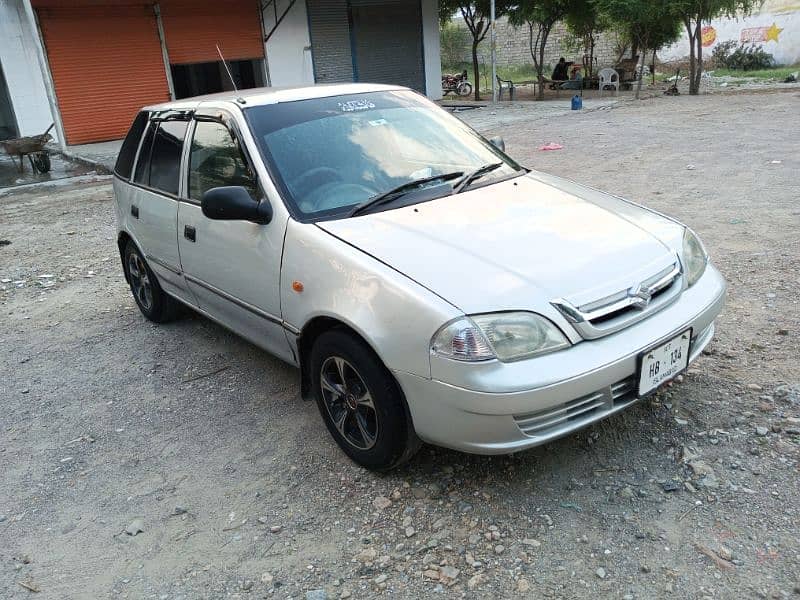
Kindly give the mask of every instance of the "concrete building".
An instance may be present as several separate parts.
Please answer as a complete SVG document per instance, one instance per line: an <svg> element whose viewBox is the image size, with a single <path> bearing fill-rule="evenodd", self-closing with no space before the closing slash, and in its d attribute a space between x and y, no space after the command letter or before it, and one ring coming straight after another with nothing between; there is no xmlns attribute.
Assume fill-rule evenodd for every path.
<svg viewBox="0 0 800 600"><path fill-rule="evenodd" d="M437 99L441 97L437 0L110 0L0 0L0 139L40 133L55 121L54 137L67 146L122 138L139 107L157 102L232 89L231 76L239 88L354 81L401 84Z"/></svg>

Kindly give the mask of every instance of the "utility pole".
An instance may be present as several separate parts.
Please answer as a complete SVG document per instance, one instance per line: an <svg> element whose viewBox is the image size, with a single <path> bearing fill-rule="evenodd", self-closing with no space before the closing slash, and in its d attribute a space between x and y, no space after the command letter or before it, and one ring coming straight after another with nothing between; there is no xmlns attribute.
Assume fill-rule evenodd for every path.
<svg viewBox="0 0 800 600"><path fill-rule="evenodd" d="M495 6L495 0L490 0L490 34L491 56L491 71L492 77L491 81L492 89L492 102L496 103L498 99L497 94L496 54L496 36L495 19L496 15Z"/></svg>

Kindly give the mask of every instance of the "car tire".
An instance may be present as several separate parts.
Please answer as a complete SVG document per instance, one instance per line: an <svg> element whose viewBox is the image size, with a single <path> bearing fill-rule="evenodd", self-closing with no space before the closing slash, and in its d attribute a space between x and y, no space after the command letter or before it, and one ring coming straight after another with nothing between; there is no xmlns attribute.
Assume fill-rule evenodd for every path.
<svg viewBox="0 0 800 600"><path fill-rule="evenodd" d="M126 246L124 254L124 266L129 284L136 303L142 314L148 319L156 323L165 323L175 319L179 312L180 306L178 302L162 290L157 279L134 242L129 241Z"/></svg>
<svg viewBox="0 0 800 600"><path fill-rule="evenodd" d="M313 345L309 365L311 371L312 389L321 415L330 433L341 448L353 461L370 470L382 471L389 470L411 459L422 445L414 430L401 390L390 373L371 349L359 339L344 330L332 330L322 334Z"/></svg>

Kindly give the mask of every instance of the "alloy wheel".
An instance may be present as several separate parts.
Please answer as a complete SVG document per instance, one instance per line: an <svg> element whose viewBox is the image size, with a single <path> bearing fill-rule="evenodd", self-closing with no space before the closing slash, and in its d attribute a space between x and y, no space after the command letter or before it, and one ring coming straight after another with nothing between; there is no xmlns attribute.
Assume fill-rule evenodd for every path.
<svg viewBox="0 0 800 600"><path fill-rule="evenodd" d="M320 370L321 390L325 407L334 425L345 440L354 447L361 450L368 450L375 445L378 435L378 420L372 396L363 379L354 366L342 357L330 356L324 361Z"/></svg>
<svg viewBox="0 0 800 600"><path fill-rule="evenodd" d="M134 295L144 310L149 311L153 308L153 292L146 266L138 253L134 252L130 254L128 262L128 271L130 279L130 284Z"/></svg>

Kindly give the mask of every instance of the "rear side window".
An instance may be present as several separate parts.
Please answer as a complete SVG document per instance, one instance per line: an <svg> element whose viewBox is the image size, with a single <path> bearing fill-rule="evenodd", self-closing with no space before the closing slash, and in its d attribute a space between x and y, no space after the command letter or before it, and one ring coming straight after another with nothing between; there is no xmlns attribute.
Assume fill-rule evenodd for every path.
<svg viewBox="0 0 800 600"><path fill-rule="evenodd" d="M162 121L156 132L151 153L149 186L174 195L178 193L180 162L184 139L186 134L188 121Z"/></svg>
<svg viewBox="0 0 800 600"><path fill-rule="evenodd" d="M120 178L129 179L132 172L133 164L142 134L147 124L148 117L148 113L142 111L136 117L122 145L116 162L114 171Z"/></svg>
<svg viewBox="0 0 800 600"><path fill-rule="evenodd" d="M164 121L160 122L152 122L145 136L141 149L134 176L134 182L174 195L178 194L180 162L183 144L188 125L188 121Z"/></svg>
<svg viewBox="0 0 800 600"><path fill-rule="evenodd" d="M150 124L143 140L136 165L134 176L134 182L145 185L149 185L149 178L150 156L154 136L157 125L155 122Z"/></svg>

